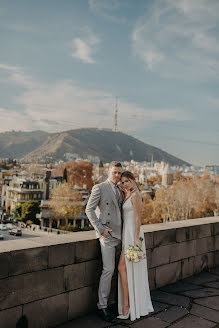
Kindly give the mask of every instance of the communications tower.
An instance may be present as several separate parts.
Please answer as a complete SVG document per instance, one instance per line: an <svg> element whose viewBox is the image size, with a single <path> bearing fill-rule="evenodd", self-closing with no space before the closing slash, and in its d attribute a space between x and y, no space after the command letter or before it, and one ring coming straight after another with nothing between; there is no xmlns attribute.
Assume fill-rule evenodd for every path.
<svg viewBox="0 0 219 328"><path fill-rule="evenodd" d="M115 111L114 118L113 131L116 132L118 132L118 110L117 99L117 95L116 98Z"/></svg>

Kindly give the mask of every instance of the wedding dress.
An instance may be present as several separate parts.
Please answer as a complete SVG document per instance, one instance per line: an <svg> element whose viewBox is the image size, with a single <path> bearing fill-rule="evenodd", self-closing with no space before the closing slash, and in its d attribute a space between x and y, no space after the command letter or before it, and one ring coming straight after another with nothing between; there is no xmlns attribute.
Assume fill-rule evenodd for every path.
<svg viewBox="0 0 219 328"><path fill-rule="evenodd" d="M153 306L151 300L148 279L147 261L146 258L136 263L130 261L125 257L126 266L127 270L128 288L129 294L130 314L130 318L132 321L148 314L149 313L154 311ZM135 236L135 228L136 226L134 209L131 200L133 194L123 203L123 226L122 243L122 247L124 251L130 246L134 246ZM119 273L118 278L118 309L119 315L122 315L123 297L121 279ZM142 250L146 257L146 253L143 229L141 225L140 230L139 238L142 237L143 238L142 245Z"/></svg>

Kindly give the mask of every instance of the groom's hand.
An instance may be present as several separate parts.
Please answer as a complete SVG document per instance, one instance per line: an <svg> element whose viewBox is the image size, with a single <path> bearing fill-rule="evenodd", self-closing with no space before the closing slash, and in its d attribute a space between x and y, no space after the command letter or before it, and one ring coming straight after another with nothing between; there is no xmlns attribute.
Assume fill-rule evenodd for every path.
<svg viewBox="0 0 219 328"><path fill-rule="evenodd" d="M108 232L112 232L112 230L111 229L108 229L104 230L104 231L101 235L105 238L108 234Z"/></svg>

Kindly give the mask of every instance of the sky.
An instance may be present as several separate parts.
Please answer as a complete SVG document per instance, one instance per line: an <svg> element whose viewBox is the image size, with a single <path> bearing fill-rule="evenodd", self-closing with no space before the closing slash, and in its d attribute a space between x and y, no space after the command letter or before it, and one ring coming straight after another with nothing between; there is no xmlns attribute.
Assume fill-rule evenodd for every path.
<svg viewBox="0 0 219 328"><path fill-rule="evenodd" d="M54 132L86 127L105 128L112 128L117 97L119 131L126 133L195 165L219 164L219 0L69 0L0 0L0 132L15 130L29 131L38 130Z"/></svg>

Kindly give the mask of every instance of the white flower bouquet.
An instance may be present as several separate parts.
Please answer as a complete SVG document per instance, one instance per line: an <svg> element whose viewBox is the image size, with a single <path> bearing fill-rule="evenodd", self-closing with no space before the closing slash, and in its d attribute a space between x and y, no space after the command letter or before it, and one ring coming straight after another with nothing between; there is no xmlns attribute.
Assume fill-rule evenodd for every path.
<svg viewBox="0 0 219 328"><path fill-rule="evenodd" d="M145 258L145 255L140 247L136 246L131 246L127 248L125 254L127 258L129 261L134 262L136 263L141 261L141 260Z"/></svg>

